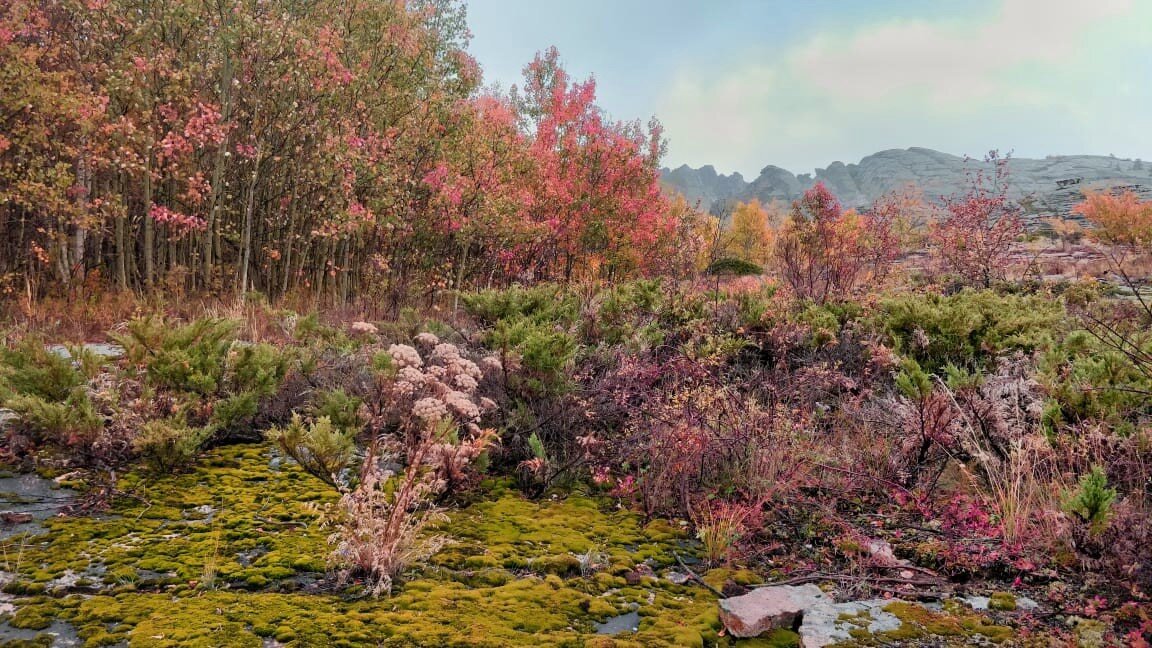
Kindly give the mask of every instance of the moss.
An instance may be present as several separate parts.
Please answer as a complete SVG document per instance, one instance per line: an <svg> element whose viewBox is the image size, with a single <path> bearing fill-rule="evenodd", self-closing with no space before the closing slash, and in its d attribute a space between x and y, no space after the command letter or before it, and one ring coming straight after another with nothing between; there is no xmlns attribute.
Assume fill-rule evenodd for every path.
<svg viewBox="0 0 1152 648"><path fill-rule="evenodd" d="M751 639L740 640L733 643L733 648L794 648L800 646L800 637L796 632L785 629L777 629L766 637L762 637Z"/></svg>
<svg viewBox="0 0 1152 648"><path fill-rule="evenodd" d="M645 525L635 513L611 509L592 498L530 501L495 481L484 499L458 511L437 531L452 540L425 568L409 573L388 600L349 600L340 596L284 592L308 572L322 571L328 550L324 530L315 527L315 509L301 501L330 502L336 494L292 465L269 469L268 446L232 446L211 451L193 472L158 479L134 473L123 477L119 488L142 493L151 504L121 499L108 518L55 518L45 542L25 547L19 595L37 591L69 569L103 588L95 596L20 598L21 616L39 623L59 619L73 623L88 647L121 643L148 648L167 646L262 646L266 637L291 645L508 646L579 646L591 639L620 648L732 645L721 635L715 597L704 588L648 578L633 586L619 574L646 562L656 567L671 565L686 539L677 526L659 520ZM613 637L595 637L592 625L639 606L640 630ZM581 574L579 556L591 550L603 552L611 565L595 574ZM718 569L703 575L711 582L755 582L751 572ZM211 588L201 582L214 575Z"/></svg>
<svg viewBox="0 0 1152 648"><path fill-rule="evenodd" d="M189 473L156 479L143 473L131 473L121 478L119 489L143 494L143 499L118 499L110 516L99 518L55 518L44 522L51 532L46 543L28 544L21 537L0 541L0 549L11 555L22 551L20 579L8 588L12 593L35 594L46 590L47 584L69 570L82 575L95 586L118 587L134 584L147 589L201 581L210 570L216 579L246 587L269 587L302 573L323 571L326 552L325 532L314 524L316 510L303 501L334 502L337 493L290 464L274 471L268 467L268 447L251 445L222 448L210 453L199 467ZM267 550L246 566L239 563L238 555L259 544ZM87 573L98 565L101 573Z"/></svg>
<svg viewBox="0 0 1152 648"><path fill-rule="evenodd" d="M907 641L932 637L951 637L966 640L978 635L989 642L1000 643L1010 640L1014 635L1011 628L992 624L984 617L975 613L959 614L932 611L922 605L906 602L892 602L883 609L895 616L903 623L899 629L880 633L872 636L883 644L886 641Z"/></svg>
<svg viewBox="0 0 1152 648"><path fill-rule="evenodd" d="M52 618L46 609L36 606L19 608L8 621L8 624L14 628L32 630L42 630L48 627L52 622Z"/></svg>
<svg viewBox="0 0 1152 648"><path fill-rule="evenodd" d="M996 592L989 597L989 602L988 606L990 610L1005 611L1014 611L1017 607L1016 597L1012 594L1007 592Z"/></svg>

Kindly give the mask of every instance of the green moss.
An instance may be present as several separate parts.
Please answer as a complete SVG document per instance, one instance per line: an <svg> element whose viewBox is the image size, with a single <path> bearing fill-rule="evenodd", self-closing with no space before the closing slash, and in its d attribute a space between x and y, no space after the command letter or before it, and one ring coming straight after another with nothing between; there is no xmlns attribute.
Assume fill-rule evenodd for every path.
<svg viewBox="0 0 1152 648"><path fill-rule="evenodd" d="M73 623L88 647L121 643L148 648L166 646L260 646L269 637L293 646L580 646L590 639L619 648L732 645L721 635L715 597L702 587L649 578L633 586L621 575L645 562L657 568L674 564L673 551L685 552L686 538L675 525L660 521L644 524L637 514L611 509L592 498L531 501L493 481L488 497L456 512L437 532L452 540L425 568L408 573L391 599L349 600L341 596L289 593L299 575L322 570L329 548L308 500L322 504L336 499L333 491L292 465L270 469L268 446L234 446L214 450L190 473L159 478L133 473L122 478L119 488L139 492L146 501L120 500L109 517L53 519L51 535L24 548L18 593L39 592L69 569L103 588L95 596L20 598L21 618L38 625L58 619ZM596 638L592 624L637 607L641 618L638 632ZM592 550L604 552L610 565L596 573L581 574L579 556ZM718 570L703 575L711 582L755 582L751 572Z"/></svg>
<svg viewBox="0 0 1152 648"><path fill-rule="evenodd" d="M740 640L733 643L734 648L794 648L800 645L800 639L798 633L785 629L776 629L768 637Z"/></svg>
<svg viewBox="0 0 1152 648"><path fill-rule="evenodd" d="M45 591L49 582L71 570L96 586L115 587L133 584L147 588L185 584L205 579L206 571L213 571L216 578L245 587L271 587L300 573L323 571L327 548L324 531L315 524L317 512L304 501L333 502L337 493L290 464L273 471L269 466L268 447L251 445L222 448L210 453L202 464L190 473L156 478L136 472L120 478L119 489L142 494L142 499L118 499L110 516L98 518L55 518L44 522L51 532L47 542L30 544L19 536L0 542L0 551L21 556L18 581L8 587L12 593L33 594ZM258 545L268 550L246 566L239 564L239 554ZM99 566L99 573L88 571Z"/></svg>
<svg viewBox="0 0 1152 648"><path fill-rule="evenodd" d="M1014 634L1011 628L992 624L983 616L971 613L965 614L941 612L936 612L918 604L899 601L888 605L883 609L895 616L903 623L899 629L872 635L883 644L886 641L907 641L932 637L951 637L966 640L978 635L985 640L995 643L1001 643L1011 639Z"/></svg>
<svg viewBox="0 0 1152 648"><path fill-rule="evenodd" d="M989 597L989 602L988 606L990 610L1005 611L1014 611L1017 607L1016 597L1012 594L1007 592L996 592Z"/></svg>
<svg viewBox="0 0 1152 648"><path fill-rule="evenodd" d="M13 628L33 630L41 630L47 628L52 623L52 618L47 611L40 607L32 606L34 607L25 607L18 609L8 622Z"/></svg>

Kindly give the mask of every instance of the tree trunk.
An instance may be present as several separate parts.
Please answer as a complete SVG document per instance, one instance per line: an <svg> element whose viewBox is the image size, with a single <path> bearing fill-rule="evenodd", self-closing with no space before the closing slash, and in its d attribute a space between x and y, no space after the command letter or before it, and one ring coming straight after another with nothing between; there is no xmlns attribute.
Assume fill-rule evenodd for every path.
<svg viewBox="0 0 1152 648"><path fill-rule="evenodd" d="M248 289L249 273L249 268L251 260L252 234L256 190L259 177L259 170L261 159L261 148L258 144L249 185L244 215L241 246L241 259L237 287L238 297L243 298L244 294Z"/></svg>

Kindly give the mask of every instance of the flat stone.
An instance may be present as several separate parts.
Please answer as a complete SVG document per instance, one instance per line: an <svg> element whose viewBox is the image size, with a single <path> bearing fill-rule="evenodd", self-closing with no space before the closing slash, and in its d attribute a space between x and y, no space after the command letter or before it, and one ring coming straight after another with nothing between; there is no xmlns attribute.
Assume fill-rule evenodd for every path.
<svg viewBox="0 0 1152 648"><path fill-rule="evenodd" d="M896 616L883 609L894 600L875 599L842 603L825 603L814 606L804 611L802 624L799 629L801 648L820 648L852 639L850 632L855 629L865 629L871 634L896 630L903 624Z"/></svg>
<svg viewBox="0 0 1152 648"><path fill-rule="evenodd" d="M92 354L114 360L122 357L124 353L124 348L116 344L106 343L82 343L79 347ZM46 346L47 350L63 358L68 359L73 358L68 346L61 344L52 344Z"/></svg>
<svg viewBox="0 0 1152 648"><path fill-rule="evenodd" d="M818 605L832 603L831 599L816 585L807 584L796 586L771 586L758 588L744 595L719 600L721 620L731 636L742 638L756 637L775 629L793 627L805 610Z"/></svg>

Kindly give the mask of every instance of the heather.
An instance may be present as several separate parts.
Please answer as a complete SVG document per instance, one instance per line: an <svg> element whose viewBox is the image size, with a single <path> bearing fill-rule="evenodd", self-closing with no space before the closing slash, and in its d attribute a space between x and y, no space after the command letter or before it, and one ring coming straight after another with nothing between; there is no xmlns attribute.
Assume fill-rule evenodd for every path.
<svg viewBox="0 0 1152 648"><path fill-rule="evenodd" d="M596 104L595 81L571 78L554 48L529 61L520 87L488 88L468 54L463 8L454 2L254 3L226 11L202 3L12 2L0 9L0 252L0 646L449 646L1148 645L1152 633L1152 383L1152 205L1130 191L1086 191L1069 219L1029 228L1025 201L1010 199L1010 160L993 152L960 193L933 199L910 187L852 209L819 182L790 204L739 202L712 214L662 192L657 165L665 145L659 123L615 122ZM818 601L752 632L731 619L735 600L783 590ZM812 624L821 617L836 639L813 645ZM1087 261L1059 256L1071 244L1093 250Z"/></svg>

